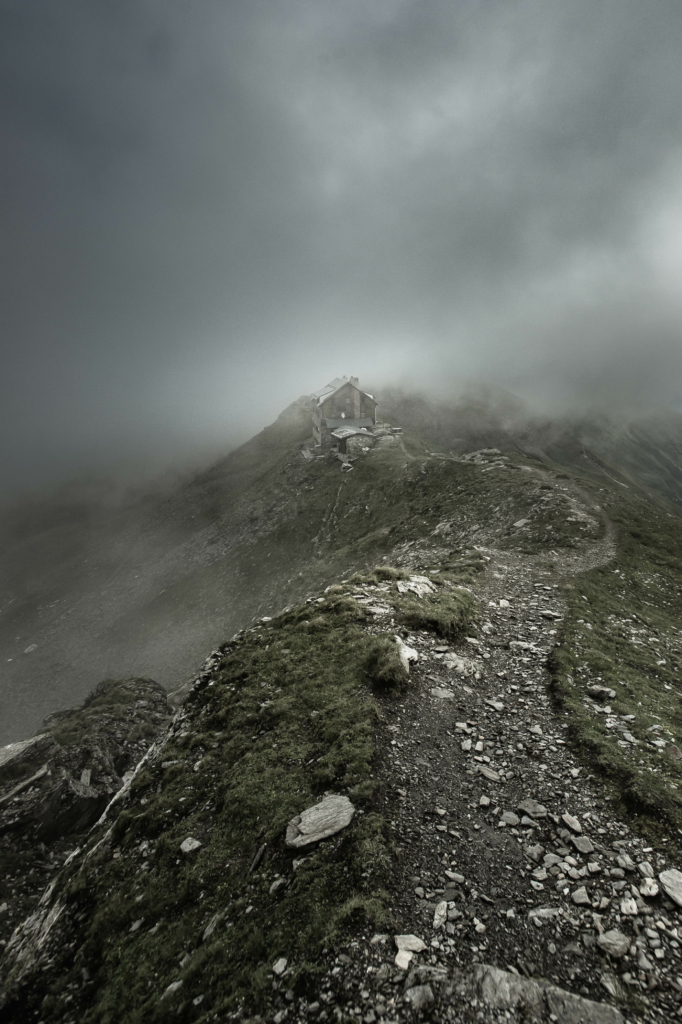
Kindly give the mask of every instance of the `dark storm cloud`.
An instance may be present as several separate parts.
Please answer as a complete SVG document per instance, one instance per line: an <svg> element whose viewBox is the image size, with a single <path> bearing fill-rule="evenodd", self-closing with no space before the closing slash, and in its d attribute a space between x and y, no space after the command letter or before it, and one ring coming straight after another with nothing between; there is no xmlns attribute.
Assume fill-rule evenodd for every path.
<svg viewBox="0 0 682 1024"><path fill-rule="evenodd" d="M678 0L607 0L603 3L557 0L277 2L5 2L0 5L0 191L2 206L2 449L5 487L117 456L166 455L248 434L295 396L340 373L435 382L476 375L554 400L665 401L680 393L680 272L682 268L682 70L682 12Z"/></svg>

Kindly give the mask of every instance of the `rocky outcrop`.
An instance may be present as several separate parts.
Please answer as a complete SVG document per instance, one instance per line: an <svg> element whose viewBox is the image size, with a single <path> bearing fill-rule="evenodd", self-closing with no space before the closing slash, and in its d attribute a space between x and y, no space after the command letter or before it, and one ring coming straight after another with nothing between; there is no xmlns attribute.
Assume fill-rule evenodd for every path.
<svg viewBox="0 0 682 1024"><path fill-rule="evenodd" d="M123 680L108 680L98 685L81 706L49 716L40 733L32 738L0 748L0 942L4 947L15 925L31 911L39 895L67 857L75 839L93 825L168 720L169 712L164 689L152 680L135 678Z"/></svg>

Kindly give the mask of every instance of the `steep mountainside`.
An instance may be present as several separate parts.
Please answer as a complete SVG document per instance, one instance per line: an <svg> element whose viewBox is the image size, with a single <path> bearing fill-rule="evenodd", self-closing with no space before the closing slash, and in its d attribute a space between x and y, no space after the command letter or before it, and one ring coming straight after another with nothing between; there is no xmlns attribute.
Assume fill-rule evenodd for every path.
<svg viewBox="0 0 682 1024"><path fill-rule="evenodd" d="M363 567L392 547L380 531L409 529L419 497L409 472L401 491L392 490L390 506L363 492L366 481L358 466L350 475L356 482L325 474L321 462L305 463L297 448L311 433L308 402L301 398L260 434L190 482L123 502L103 501L70 489L47 501L21 505L0 515L0 661L4 702L0 725L0 743L30 736L45 716L81 700L103 677L150 676L170 690L190 681L205 652L259 615L271 614L323 586L330 575ZM408 445L395 464L408 463L425 451L464 452L490 446L584 472L597 471L624 484L638 483L676 503L682 502L682 417L674 415L620 427L605 419L579 423L535 421L511 394L478 389L457 403L441 406L395 392L382 392L380 412L406 428ZM393 507L396 501L412 503L402 518ZM380 474L387 484L393 470L385 467Z"/></svg>
<svg viewBox="0 0 682 1024"><path fill-rule="evenodd" d="M682 560L680 520L664 501L593 459L552 461L546 452L490 449L454 457L436 449L428 422L363 454L348 472L332 459L302 460L295 418L266 432L185 491L176 529L210 506L210 523L220 517L227 492L245 527L243 543L233 549L234 585L243 587L245 618L266 592L281 612L263 617L213 648L184 703L92 830L78 844L32 914L9 940L1 965L5 1020L51 1022L305 1020L557 1021L561 1024L670 1020L679 1011L682 979L682 708L680 704Z"/></svg>

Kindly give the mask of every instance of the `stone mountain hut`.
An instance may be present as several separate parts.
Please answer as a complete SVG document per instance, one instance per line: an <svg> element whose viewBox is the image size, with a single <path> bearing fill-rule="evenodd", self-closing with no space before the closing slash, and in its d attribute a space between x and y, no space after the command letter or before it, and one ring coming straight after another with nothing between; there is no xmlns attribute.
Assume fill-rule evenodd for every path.
<svg viewBox="0 0 682 1024"><path fill-rule="evenodd" d="M312 412L314 441L316 445L328 445L338 439L332 437L332 432L341 431L347 437L356 432L372 432L376 424L377 401L372 395L361 390L357 377L335 379L312 396Z"/></svg>

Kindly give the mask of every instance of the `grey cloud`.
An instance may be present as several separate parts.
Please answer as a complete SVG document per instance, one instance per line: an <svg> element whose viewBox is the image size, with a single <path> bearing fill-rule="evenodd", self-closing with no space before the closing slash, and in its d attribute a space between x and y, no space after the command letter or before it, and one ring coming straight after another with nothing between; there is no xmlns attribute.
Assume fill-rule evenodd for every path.
<svg viewBox="0 0 682 1024"><path fill-rule="evenodd" d="M677 0L607 0L602 4L530 0L424 0L248 2L34 3L4 2L0 5L2 239L2 450L5 488L144 450L161 457L245 435L298 394L341 372L424 383L477 375L553 401L667 401L680 394L680 319L674 275L662 269L653 227L677 201L675 169L682 135L682 11Z"/></svg>

